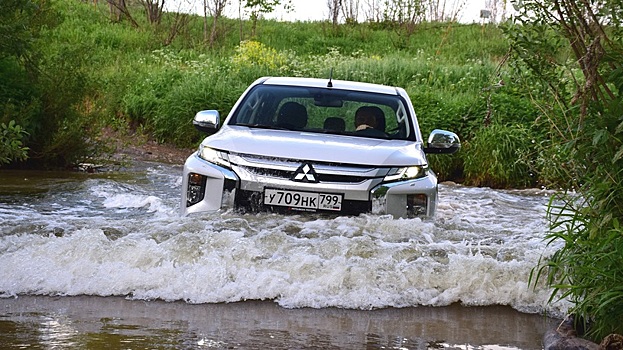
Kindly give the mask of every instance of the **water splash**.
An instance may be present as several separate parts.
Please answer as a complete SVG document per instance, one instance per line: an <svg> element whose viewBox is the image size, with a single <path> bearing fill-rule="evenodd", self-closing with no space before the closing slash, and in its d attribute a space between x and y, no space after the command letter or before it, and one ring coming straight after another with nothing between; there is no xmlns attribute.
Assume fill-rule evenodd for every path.
<svg viewBox="0 0 623 350"><path fill-rule="evenodd" d="M362 309L424 305L441 306L459 302L468 305L509 305L523 312L563 315L568 306L565 302L546 304L551 292L541 285L528 286L529 273L541 257L551 255L557 247L544 243L546 192L501 191L457 186L442 186L437 220L433 221L414 219L393 219L387 216L367 215L331 219L313 216L287 216L272 214L240 214L229 212L180 217L177 211L181 173L178 168L155 166L128 178L86 178L51 188L46 193L17 200L16 196L4 195L0 207L0 296L10 296L23 294L124 296L140 299L182 300L192 303L212 303L248 300L273 300L285 307L334 307Z"/></svg>

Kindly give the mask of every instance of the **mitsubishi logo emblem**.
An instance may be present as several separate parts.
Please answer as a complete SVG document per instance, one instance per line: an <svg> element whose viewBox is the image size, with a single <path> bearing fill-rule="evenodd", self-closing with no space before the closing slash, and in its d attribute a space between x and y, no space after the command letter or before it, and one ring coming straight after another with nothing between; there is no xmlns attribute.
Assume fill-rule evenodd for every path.
<svg viewBox="0 0 623 350"><path fill-rule="evenodd" d="M317 175L311 164L307 163L304 163L296 170L292 179L293 181L304 182L311 182L315 183L318 182Z"/></svg>

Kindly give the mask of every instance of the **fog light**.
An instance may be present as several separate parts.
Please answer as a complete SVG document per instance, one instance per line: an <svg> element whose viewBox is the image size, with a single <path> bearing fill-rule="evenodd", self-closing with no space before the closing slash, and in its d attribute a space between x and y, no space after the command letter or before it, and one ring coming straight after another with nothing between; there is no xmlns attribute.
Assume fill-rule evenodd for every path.
<svg viewBox="0 0 623 350"><path fill-rule="evenodd" d="M207 180L207 177L196 173L190 173L188 176L187 197L187 201L186 206L189 207L193 205L198 203L204 199Z"/></svg>
<svg viewBox="0 0 623 350"><path fill-rule="evenodd" d="M415 194L413 195L407 195L407 216L410 217L422 216L427 214L427 209L428 199L425 194Z"/></svg>

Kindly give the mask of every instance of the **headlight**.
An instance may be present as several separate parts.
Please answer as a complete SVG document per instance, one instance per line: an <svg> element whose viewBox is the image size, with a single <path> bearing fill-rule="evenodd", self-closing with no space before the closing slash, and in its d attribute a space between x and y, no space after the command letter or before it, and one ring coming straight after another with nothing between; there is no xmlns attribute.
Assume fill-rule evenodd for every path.
<svg viewBox="0 0 623 350"><path fill-rule="evenodd" d="M401 180L414 179L420 178L425 176L427 168L426 166L412 166L410 167L392 168L386 176L385 175L384 181L388 182L391 181Z"/></svg>
<svg viewBox="0 0 623 350"><path fill-rule="evenodd" d="M198 154L200 158L212 163L218 165L229 168L231 167L229 160L228 154L226 152L215 150L206 146L200 145Z"/></svg>

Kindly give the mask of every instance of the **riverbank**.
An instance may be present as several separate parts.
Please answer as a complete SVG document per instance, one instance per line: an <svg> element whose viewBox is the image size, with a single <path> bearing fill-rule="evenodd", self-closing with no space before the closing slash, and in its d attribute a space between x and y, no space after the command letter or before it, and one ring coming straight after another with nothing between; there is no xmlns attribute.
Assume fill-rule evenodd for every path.
<svg viewBox="0 0 623 350"><path fill-rule="evenodd" d="M170 164L183 164L188 156L196 149L192 148L182 148L169 144L158 142L148 135L133 131L114 131L110 129L104 129L100 137L99 142L104 142L111 150L109 156L112 161L119 164L131 161L139 161L156 162Z"/></svg>

